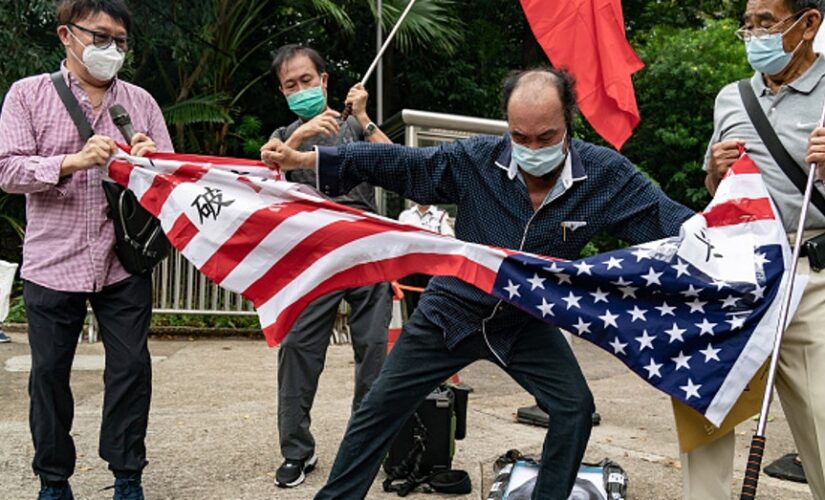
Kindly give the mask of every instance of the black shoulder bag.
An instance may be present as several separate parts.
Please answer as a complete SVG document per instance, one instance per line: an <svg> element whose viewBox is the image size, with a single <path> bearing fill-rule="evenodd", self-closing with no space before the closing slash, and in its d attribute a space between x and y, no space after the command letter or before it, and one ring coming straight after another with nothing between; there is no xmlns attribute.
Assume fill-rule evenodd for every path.
<svg viewBox="0 0 825 500"><path fill-rule="evenodd" d="M141 206L133 192L111 181L103 181L103 189L109 205L109 213L113 220L116 238L115 253L126 271L137 276L151 272L155 265L166 257L169 253L171 246L160 225L160 221ZM51 73L51 79L59 95L76 126L84 144L94 133L79 104L65 82L61 72Z"/></svg>
<svg viewBox="0 0 825 500"><path fill-rule="evenodd" d="M738 82L738 89L748 115L754 127L774 160L792 183L804 195L807 184L807 175L796 161L791 157L774 130L761 107L750 83L750 79L743 79ZM811 268L817 272L825 268L825 232L804 242L802 246L802 253L808 257ZM825 215L825 198L815 187L811 194L811 201L820 213Z"/></svg>

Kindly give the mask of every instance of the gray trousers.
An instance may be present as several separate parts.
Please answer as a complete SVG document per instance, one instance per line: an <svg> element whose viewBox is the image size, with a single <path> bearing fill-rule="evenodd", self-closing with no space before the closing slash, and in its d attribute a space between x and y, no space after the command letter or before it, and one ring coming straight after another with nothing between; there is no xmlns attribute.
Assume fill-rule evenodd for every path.
<svg viewBox="0 0 825 500"><path fill-rule="evenodd" d="M344 298L352 308L349 318L350 331L355 362L355 386L352 408L356 409L378 375L385 359L387 347L387 334L391 313L391 299L389 282L374 285L338 291L316 299L306 308L280 346L278 356L278 424L281 453L284 459L301 460L308 458L314 453L315 441L310 431L311 418L310 413L316 392L319 378L324 366L325 358L340 301Z"/></svg>

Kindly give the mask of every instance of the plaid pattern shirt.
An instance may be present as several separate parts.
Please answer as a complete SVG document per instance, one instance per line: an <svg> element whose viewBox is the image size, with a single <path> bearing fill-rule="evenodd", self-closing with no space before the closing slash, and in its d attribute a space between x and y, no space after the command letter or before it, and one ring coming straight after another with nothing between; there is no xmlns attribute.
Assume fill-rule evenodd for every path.
<svg viewBox="0 0 825 500"><path fill-rule="evenodd" d="M115 240L113 222L107 217L108 205L103 192L101 170L93 168L76 172L69 176L59 177L60 167L65 156L80 151L84 143L48 75L42 74L17 81L8 89L0 115L0 189L10 193L25 194L27 219L21 275L24 279L54 290L73 292L91 292L129 277L113 252ZM95 116L88 96L63 64L60 70L96 134L108 136L119 142L125 141L107 113L110 106L120 104L129 112L135 130L146 134L156 142L159 151L172 151L173 146L158 104L145 90L115 78L105 94L100 112Z"/></svg>
<svg viewBox="0 0 825 500"><path fill-rule="evenodd" d="M577 259L586 244L599 234L611 234L634 245L678 234L682 222L693 215L693 211L671 200L624 157L615 151L577 140L572 140L568 164L555 187L538 211L534 210L525 184L511 168L511 147L509 137L480 136L431 148L407 148L396 145L349 144L336 148L318 147L318 187L332 196L364 181L399 193L421 204L456 203L455 231L457 239L566 259ZM443 329L447 347L452 348L470 335L483 333L490 348L502 363L508 363L512 346L518 335L529 333L540 321L456 278L442 276L433 278L417 307L431 321Z"/></svg>

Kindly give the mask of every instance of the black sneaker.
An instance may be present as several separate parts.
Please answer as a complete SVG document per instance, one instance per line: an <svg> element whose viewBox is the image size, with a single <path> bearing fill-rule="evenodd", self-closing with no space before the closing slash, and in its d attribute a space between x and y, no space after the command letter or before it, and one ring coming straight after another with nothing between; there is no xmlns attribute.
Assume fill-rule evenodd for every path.
<svg viewBox="0 0 825 500"><path fill-rule="evenodd" d="M45 481L41 480L41 488L39 492L38 500L75 500L70 486L67 481L48 483Z"/></svg>
<svg viewBox="0 0 825 500"><path fill-rule="evenodd" d="M9 343L11 342L11 338L6 335L1 329L0 332L0 343Z"/></svg>
<svg viewBox="0 0 825 500"><path fill-rule="evenodd" d="M134 478L117 478L115 479L113 500L144 500L144 496L140 477Z"/></svg>
<svg viewBox="0 0 825 500"><path fill-rule="evenodd" d="M314 470L317 462L317 457L314 453L308 460L285 460L281 466L277 469L276 474L275 484L280 487L285 488L289 488L297 486L304 482L306 474Z"/></svg>

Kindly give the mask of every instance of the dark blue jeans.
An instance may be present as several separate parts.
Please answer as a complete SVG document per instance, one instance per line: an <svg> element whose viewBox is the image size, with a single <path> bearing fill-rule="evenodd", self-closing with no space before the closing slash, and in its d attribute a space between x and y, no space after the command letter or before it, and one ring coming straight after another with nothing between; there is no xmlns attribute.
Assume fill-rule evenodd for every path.
<svg viewBox="0 0 825 500"><path fill-rule="evenodd" d="M474 361L485 359L500 365L480 334L469 337L451 351L446 348L442 330L424 317L420 312L416 312L405 325L403 332L387 359L377 380L351 418L326 485L317 495L315 499L360 499L365 497L398 430L433 389L451 375ZM594 408L592 396L571 349L559 330L549 325L536 323L534 328L521 333L513 348L510 364L501 367L536 399L537 404L550 416L550 425L542 450L542 464L533 498L566 500L569 496L590 435Z"/></svg>

